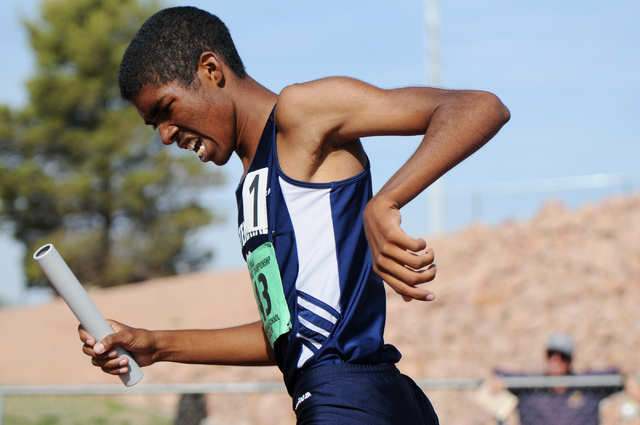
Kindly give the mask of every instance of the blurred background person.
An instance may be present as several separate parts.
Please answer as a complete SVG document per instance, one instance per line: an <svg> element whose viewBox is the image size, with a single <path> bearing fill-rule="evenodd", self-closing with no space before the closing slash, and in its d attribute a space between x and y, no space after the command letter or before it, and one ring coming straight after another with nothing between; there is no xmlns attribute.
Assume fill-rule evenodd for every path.
<svg viewBox="0 0 640 425"><path fill-rule="evenodd" d="M507 389L518 398L517 408L519 413L521 425L599 425L599 405L602 400L616 393L624 390L637 401L640 401L640 384L636 378L629 375L624 378L624 385L616 386L606 385L582 387L519 388L509 388L499 377L548 376L577 376L622 374L618 368L612 368L600 371L590 371L579 374L574 373L572 366L575 344L570 336L563 334L552 334L548 340L546 347L546 357L545 370L540 374L532 374L514 373L496 369L491 379L491 385L493 390Z"/></svg>

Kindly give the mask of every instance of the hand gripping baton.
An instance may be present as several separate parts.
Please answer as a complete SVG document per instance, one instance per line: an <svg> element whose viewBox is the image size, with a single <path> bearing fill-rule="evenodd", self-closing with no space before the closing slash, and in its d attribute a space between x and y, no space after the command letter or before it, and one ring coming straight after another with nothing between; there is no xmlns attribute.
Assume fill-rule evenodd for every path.
<svg viewBox="0 0 640 425"><path fill-rule="evenodd" d="M93 338L97 341L114 332L66 263L52 244L47 244L36 251L33 257L59 294L69 307L82 325ZM142 380L143 372L128 351L119 346L115 348L119 355L127 358L129 371L126 375L119 375L125 386L130 387Z"/></svg>

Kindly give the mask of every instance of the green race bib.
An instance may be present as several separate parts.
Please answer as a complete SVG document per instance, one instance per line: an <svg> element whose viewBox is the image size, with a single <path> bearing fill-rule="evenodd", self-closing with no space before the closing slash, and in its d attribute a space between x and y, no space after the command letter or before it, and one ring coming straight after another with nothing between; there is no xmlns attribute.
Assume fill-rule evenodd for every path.
<svg viewBox="0 0 640 425"><path fill-rule="evenodd" d="M283 289L281 278L276 259L275 252L272 243L268 242L259 247L248 257L247 262L256 301L265 332L270 343L273 349L275 341L282 335L288 332L291 328L291 323L290 316Z"/></svg>

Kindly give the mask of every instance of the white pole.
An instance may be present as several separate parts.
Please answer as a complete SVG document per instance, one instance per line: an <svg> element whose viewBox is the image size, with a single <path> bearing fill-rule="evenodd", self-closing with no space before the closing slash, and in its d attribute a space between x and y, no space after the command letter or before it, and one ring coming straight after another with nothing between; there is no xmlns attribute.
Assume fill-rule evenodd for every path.
<svg viewBox="0 0 640 425"><path fill-rule="evenodd" d="M441 83L440 64L440 36L439 38L440 26L438 0L426 0L425 13L425 30L427 51L426 49L427 69L428 74L427 77L429 85L433 87L440 87Z"/></svg>
<svg viewBox="0 0 640 425"><path fill-rule="evenodd" d="M440 41L439 32L440 22L439 15L438 0L425 0L425 25L426 63L428 84L432 87L439 88L441 84L440 59ZM431 185L427 191L429 220L430 224L430 232L436 234L442 234L446 229L446 215L445 192L444 175Z"/></svg>

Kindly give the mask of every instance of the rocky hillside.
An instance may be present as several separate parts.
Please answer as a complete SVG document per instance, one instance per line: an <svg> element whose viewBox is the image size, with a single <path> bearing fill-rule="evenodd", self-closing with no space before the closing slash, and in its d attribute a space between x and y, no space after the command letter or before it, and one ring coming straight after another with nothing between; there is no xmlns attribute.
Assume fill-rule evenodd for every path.
<svg viewBox="0 0 640 425"><path fill-rule="evenodd" d="M395 293L389 293L387 339L404 353L399 369L417 379L442 378L476 378L485 376L494 367L535 372L543 366L545 341L551 332L565 332L576 337L575 370L580 371L616 366L640 372L640 196L614 198L570 212L557 202L546 205L533 220L525 222L508 222L492 227L476 225L457 233L427 241L435 250L439 277L430 285L438 296L432 303L404 303ZM245 271L216 274L195 274L95 292L91 294L105 314L136 326L151 328L209 327L234 325L257 317ZM45 306L0 310L0 340L16 349L0 353L0 384L41 383L114 383L113 378L94 370L82 354L75 333L75 320L60 301ZM212 424L294 424L290 401L285 394L212 396L208 396ZM146 369L144 382L210 382L244 380L279 380L277 371L270 368L234 368L160 364ZM428 390L443 424L495 424L474 402L472 391ZM627 398L623 392L607 400L603 406L603 424L621 424L620 406ZM640 425L640 418L623 423Z"/></svg>
<svg viewBox="0 0 640 425"><path fill-rule="evenodd" d="M519 223L504 223L496 227L474 226L459 233L431 241L436 253L438 280L431 285L438 295L434 303L404 305L393 297L389 301L389 320L388 339L398 345L404 353L402 368L412 376L434 378L483 376L495 365L517 371L539 371L543 366L545 341L552 332L564 332L574 336L577 346L574 364L576 371L617 366L630 371L640 371L640 196L607 200L572 212L557 203L547 204L532 221ZM441 391L431 397L439 399L441 417L459 418L460 402ZM607 401L603 407L605 423L620 424L619 405L627 398L622 394ZM481 414L442 423L484 423Z"/></svg>

